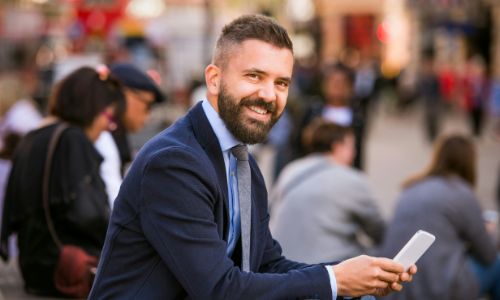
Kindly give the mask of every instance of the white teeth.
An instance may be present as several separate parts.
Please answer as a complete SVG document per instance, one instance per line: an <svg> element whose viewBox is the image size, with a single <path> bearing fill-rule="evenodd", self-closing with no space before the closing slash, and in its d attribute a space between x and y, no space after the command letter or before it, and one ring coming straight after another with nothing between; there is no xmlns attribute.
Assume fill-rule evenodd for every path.
<svg viewBox="0 0 500 300"><path fill-rule="evenodd" d="M249 106L249 110L250 109L255 112L259 114L263 114L261 115L267 114L267 110L259 108L255 106Z"/></svg>

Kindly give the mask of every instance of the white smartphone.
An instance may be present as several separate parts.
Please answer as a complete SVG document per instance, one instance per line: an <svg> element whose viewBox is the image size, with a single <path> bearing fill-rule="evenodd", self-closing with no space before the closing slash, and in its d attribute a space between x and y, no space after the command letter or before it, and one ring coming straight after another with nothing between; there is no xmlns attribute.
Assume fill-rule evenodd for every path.
<svg viewBox="0 0 500 300"><path fill-rule="evenodd" d="M406 272L411 265L416 263L419 258L423 255L432 244L435 240L435 236L423 230L418 230L413 236L405 245L393 259L395 261L403 265Z"/></svg>

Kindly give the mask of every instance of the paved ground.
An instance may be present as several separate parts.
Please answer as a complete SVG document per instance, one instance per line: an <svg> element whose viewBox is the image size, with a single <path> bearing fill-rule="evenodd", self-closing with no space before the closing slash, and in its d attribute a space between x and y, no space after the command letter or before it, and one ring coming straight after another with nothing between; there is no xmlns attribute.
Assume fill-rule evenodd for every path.
<svg viewBox="0 0 500 300"><path fill-rule="evenodd" d="M390 113L386 108L380 108L372 124L367 147L367 173L373 189L379 200L384 214L389 217L392 213L400 188L401 182L408 177L424 169L430 161L432 145L427 142L424 135L422 120L422 114L420 110L414 109L403 114ZM478 154L478 184L476 190L479 199L484 209L496 209L495 191L497 179L500 171L500 139L494 137L491 122L488 122L483 136L476 139ZM442 133L469 133L465 116L460 112L446 114L442 126Z"/></svg>
<svg viewBox="0 0 500 300"><path fill-rule="evenodd" d="M368 138L367 153L367 173L375 193L380 200L381 207L386 217L390 216L400 189L400 183L408 176L423 169L428 163L431 148L424 138L421 121L421 113L417 108L402 114L397 114L382 106L372 122ZM500 141L494 139L489 128L483 137L477 140L479 156L479 182L477 192L484 208L495 208L494 191L500 165ZM21 280L14 260L6 265L0 262L0 299L16 300L49 299L30 297L23 292ZM446 117L443 126L443 132L449 132L456 131L467 132L466 122L462 115L455 113ZM145 139L138 136L136 140Z"/></svg>

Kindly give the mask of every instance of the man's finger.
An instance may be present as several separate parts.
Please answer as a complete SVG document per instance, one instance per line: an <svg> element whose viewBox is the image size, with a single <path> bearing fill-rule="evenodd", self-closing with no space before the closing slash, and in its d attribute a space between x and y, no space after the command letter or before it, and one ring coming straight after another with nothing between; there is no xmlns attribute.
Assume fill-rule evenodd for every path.
<svg viewBox="0 0 500 300"><path fill-rule="evenodd" d="M416 274L417 272L417 267L415 264L411 266L410 267L408 271L409 274L412 275Z"/></svg>
<svg viewBox="0 0 500 300"><path fill-rule="evenodd" d="M381 268L385 271L393 273L402 273L405 271L402 265L398 263L397 264L394 260L387 258L378 258L378 263Z"/></svg>
<svg viewBox="0 0 500 300"><path fill-rule="evenodd" d="M390 287L390 283L385 281L380 280L376 280L374 284L373 285L374 288L379 289L386 289Z"/></svg>
<svg viewBox="0 0 500 300"><path fill-rule="evenodd" d="M397 282L393 282L390 286L392 290L397 291L401 291L403 287L402 285Z"/></svg>
<svg viewBox="0 0 500 300"><path fill-rule="evenodd" d="M411 274L405 272L401 274L399 280L400 278L400 281L404 282L408 282L412 281L412 275L409 275Z"/></svg>
<svg viewBox="0 0 500 300"><path fill-rule="evenodd" d="M376 277L378 278L376 279L382 280L386 282L396 282L400 280L400 278L399 274L389 272L383 271L385 270L380 270Z"/></svg>

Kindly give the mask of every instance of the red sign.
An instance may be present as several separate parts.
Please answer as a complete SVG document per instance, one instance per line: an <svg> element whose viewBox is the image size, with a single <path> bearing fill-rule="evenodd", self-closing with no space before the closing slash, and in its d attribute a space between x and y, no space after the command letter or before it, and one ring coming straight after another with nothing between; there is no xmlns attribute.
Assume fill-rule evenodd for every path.
<svg viewBox="0 0 500 300"><path fill-rule="evenodd" d="M344 17L344 32L346 40L346 46L360 49L369 48L373 44L374 38L374 15L349 15Z"/></svg>
<svg viewBox="0 0 500 300"><path fill-rule="evenodd" d="M76 7L78 20L83 24L86 35L92 35L105 36L112 27L115 22L123 16L128 0L74 0Z"/></svg>

